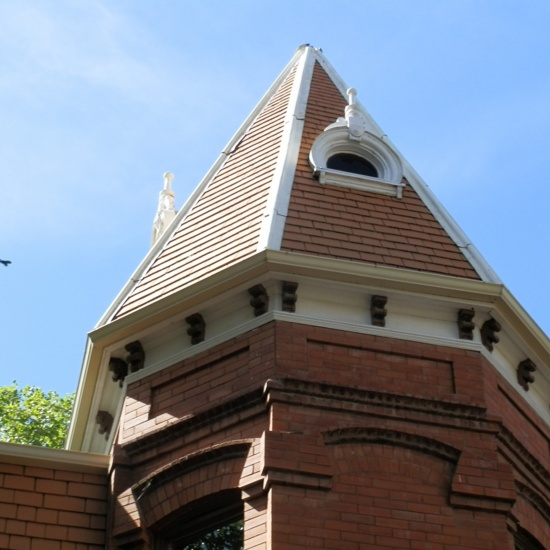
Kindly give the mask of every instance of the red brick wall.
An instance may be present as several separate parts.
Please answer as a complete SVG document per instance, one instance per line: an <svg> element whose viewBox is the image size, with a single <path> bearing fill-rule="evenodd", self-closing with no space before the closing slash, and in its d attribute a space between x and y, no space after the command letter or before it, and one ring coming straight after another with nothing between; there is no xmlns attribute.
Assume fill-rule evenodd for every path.
<svg viewBox="0 0 550 550"><path fill-rule="evenodd" d="M104 548L107 505L107 476L95 473L66 470L61 466L54 468L2 462L0 454L0 548L7 550L98 550Z"/></svg>
<svg viewBox="0 0 550 550"><path fill-rule="evenodd" d="M513 550L513 531L517 523L550 549L550 508L548 502L549 430L478 352L276 321L180 363L167 370L129 385L114 476L117 495L114 539L120 543L150 545L150 514L143 515L149 498L156 499L155 526L162 526L163 514L175 515L190 504L185 494L199 498L216 493L216 487L242 489L245 500L246 548L286 549L311 548L404 548ZM197 453L216 457L221 445L228 449L245 439L252 446L246 460L220 455L214 465L189 469L174 478L180 488L174 495L162 479ZM136 495L151 477L157 483L139 505ZM167 500L158 516L162 494Z"/></svg>
<svg viewBox="0 0 550 550"><path fill-rule="evenodd" d="M325 493L298 488L273 487L273 542L275 548L322 548L338 550L349 548L441 550L486 549L512 550L513 546L504 519L497 515L453 508L448 499L454 467L451 463L429 455L405 448L383 445L348 444L329 449L336 468L331 490ZM312 512L303 514L304 508Z"/></svg>

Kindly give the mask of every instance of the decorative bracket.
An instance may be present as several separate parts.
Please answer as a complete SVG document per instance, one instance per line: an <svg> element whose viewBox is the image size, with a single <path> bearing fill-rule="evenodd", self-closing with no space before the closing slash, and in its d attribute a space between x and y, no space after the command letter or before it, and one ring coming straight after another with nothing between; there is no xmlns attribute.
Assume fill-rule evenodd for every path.
<svg viewBox="0 0 550 550"><path fill-rule="evenodd" d="M140 342L137 340L126 345L125 349L129 354L127 355L126 360L112 356L109 361L109 370L113 372L112 379L114 382L118 381L121 388L129 370L133 373L143 368L145 360L145 352Z"/></svg>
<svg viewBox="0 0 550 550"><path fill-rule="evenodd" d="M108 412L103 410L99 410L96 417L96 422L99 426L99 434L105 434L106 439L108 439L110 433L113 425L114 420L112 415Z"/></svg>
<svg viewBox="0 0 550 550"><path fill-rule="evenodd" d="M385 319L387 314L387 310L385 306L387 302L387 297L380 295L373 295L371 298L371 319L372 325L380 327L385 327Z"/></svg>
<svg viewBox="0 0 550 550"><path fill-rule="evenodd" d="M282 310L286 312L295 312L296 308L297 296L296 291L298 287L298 283L284 281L283 283L282 294Z"/></svg>
<svg viewBox="0 0 550 550"><path fill-rule="evenodd" d="M473 331L475 327L475 323L473 319L475 315L475 311L472 307L471 309L460 309L458 312L458 316L459 338L462 339L473 340Z"/></svg>
<svg viewBox="0 0 550 550"><path fill-rule="evenodd" d="M129 354L126 359L126 360L130 367L130 371L133 373L140 370L144 367L145 357L145 352L140 342L139 341L135 341L126 345L125 349Z"/></svg>
<svg viewBox="0 0 550 550"><path fill-rule="evenodd" d="M525 391L529 391L529 384L533 383L535 379L532 373L536 371L537 367L533 361L528 358L519 363L517 370L517 379L519 384Z"/></svg>
<svg viewBox="0 0 550 550"><path fill-rule="evenodd" d="M482 325L481 332L481 337L483 345L487 348L488 351L492 352L494 348L494 344L498 343L500 339L496 333L501 331L502 327L495 319L491 318Z"/></svg>
<svg viewBox="0 0 550 550"><path fill-rule="evenodd" d="M203 342L205 338L205 321L200 313L196 313L191 315L184 320L191 326L187 329L187 333L191 338L191 344L194 345Z"/></svg>
<svg viewBox="0 0 550 550"><path fill-rule="evenodd" d="M114 357L111 357L109 361L109 370L113 372L112 379L114 382L118 381L120 386L122 388L124 380L128 373L128 364L122 359Z"/></svg>
<svg viewBox="0 0 550 550"><path fill-rule="evenodd" d="M252 297L250 301L250 305L254 308L254 315L257 317L267 312L269 303L269 297L266 290L262 284L258 284L247 290Z"/></svg>

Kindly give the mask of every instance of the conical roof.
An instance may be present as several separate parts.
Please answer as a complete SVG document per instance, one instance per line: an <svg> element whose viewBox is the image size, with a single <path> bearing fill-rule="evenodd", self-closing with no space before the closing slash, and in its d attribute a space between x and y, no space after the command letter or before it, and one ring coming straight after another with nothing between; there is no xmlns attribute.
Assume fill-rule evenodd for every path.
<svg viewBox="0 0 550 550"><path fill-rule="evenodd" d="M302 254L323 256L471 279L497 280L463 234L361 105L355 103L353 107L373 145L385 147L402 167L402 194L399 198L367 189L320 183L310 159L313 143L324 131L344 115L348 104L346 87L320 50L303 45L240 129L174 221L170 229L151 251L102 321L106 322L125 316L267 248Z"/></svg>

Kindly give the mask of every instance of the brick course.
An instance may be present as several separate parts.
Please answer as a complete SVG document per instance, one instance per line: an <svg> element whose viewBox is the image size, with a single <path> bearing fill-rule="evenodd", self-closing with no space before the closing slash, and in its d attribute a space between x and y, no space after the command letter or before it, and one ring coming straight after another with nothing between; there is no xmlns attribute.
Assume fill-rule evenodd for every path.
<svg viewBox="0 0 550 550"><path fill-rule="evenodd" d="M0 462L0 548L7 550L98 550L104 548L107 506L107 470L102 474L92 474L86 471L63 470L63 466L55 467L37 467L29 465ZM48 449L41 449L42 454L48 455Z"/></svg>

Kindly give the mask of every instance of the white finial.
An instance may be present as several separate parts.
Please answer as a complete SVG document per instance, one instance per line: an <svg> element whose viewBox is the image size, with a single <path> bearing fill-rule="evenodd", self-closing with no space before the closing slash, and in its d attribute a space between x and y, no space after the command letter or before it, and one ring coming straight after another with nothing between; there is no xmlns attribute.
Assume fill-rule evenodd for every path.
<svg viewBox="0 0 550 550"><path fill-rule="evenodd" d="M174 175L170 172L166 172L163 174L164 180L164 190L172 191L171 190L171 185L173 178L174 180Z"/></svg>
<svg viewBox="0 0 550 550"><path fill-rule="evenodd" d="M164 175L164 187L159 196L159 200L157 212L154 219L151 244L152 247L155 243L168 227L176 215L174 204L175 195L171 188L171 184L174 177L173 173L167 172Z"/></svg>
<svg viewBox="0 0 550 550"><path fill-rule="evenodd" d="M349 131L350 137L351 139L360 140L366 129L366 122L359 107L358 107L356 98L357 92L355 88L349 88L347 92L349 104L345 109L345 117Z"/></svg>
<svg viewBox="0 0 550 550"><path fill-rule="evenodd" d="M356 105L356 100L357 90L354 88L349 88L347 91L349 105L351 106Z"/></svg>

